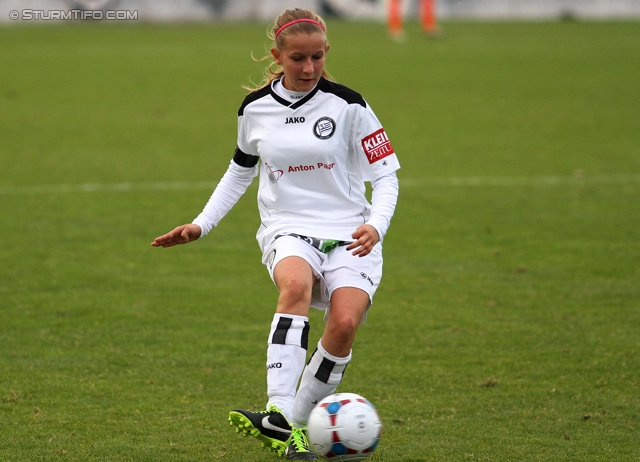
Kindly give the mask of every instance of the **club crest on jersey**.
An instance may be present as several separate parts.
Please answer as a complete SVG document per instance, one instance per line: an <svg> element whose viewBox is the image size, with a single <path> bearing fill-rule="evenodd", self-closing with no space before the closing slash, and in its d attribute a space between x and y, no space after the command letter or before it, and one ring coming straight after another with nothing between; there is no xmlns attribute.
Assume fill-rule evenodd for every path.
<svg viewBox="0 0 640 462"><path fill-rule="evenodd" d="M334 133L336 128L336 124L334 120L328 117L322 117L315 122L313 130L315 136L321 140L328 139L332 137Z"/></svg>
<svg viewBox="0 0 640 462"><path fill-rule="evenodd" d="M279 179L284 174L283 170L281 170L273 169L269 164L265 162L265 166L267 173L268 178L271 183L273 184L277 184Z"/></svg>
<svg viewBox="0 0 640 462"><path fill-rule="evenodd" d="M394 150L383 128L378 130L362 139L361 143L364 151L367 156L369 163L372 164L390 155L395 154Z"/></svg>

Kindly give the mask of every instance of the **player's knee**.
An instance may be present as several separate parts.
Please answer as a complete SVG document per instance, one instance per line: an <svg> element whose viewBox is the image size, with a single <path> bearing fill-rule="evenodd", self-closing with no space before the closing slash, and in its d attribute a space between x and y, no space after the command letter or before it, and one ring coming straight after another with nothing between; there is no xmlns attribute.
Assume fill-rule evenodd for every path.
<svg viewBox="0 0 640 462"><path fill-rule="evenodd" d="M331 324L331 335L336 345L340 347L350 346L354 338L359 325L359 322L350 317L342 317Z"/></svg>
<svg viewBox="0 0 640 462"><path fill-rule="evenodd" d="M310 300L311 292L311 287L308 282L300 278L295 277L287 279L279 287L281 299L292 303L302 302L303 301L308 303L307 299Z"/></svg>

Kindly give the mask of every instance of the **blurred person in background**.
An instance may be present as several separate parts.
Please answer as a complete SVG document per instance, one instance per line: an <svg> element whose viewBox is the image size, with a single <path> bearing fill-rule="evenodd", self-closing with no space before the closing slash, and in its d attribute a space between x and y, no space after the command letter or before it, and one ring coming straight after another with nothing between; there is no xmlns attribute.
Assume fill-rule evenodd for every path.
<svg viewBox="0 0 640 462"><path fill-rule="evenodd" d="M387 23L389 32L392 37L397 40L403 40L405 37L403 19L402 0L387 0ZM419 0L418 11L421 27L424 33L430 36L437 36L438 32L436 24L435 5L435 0Z"/></svg>

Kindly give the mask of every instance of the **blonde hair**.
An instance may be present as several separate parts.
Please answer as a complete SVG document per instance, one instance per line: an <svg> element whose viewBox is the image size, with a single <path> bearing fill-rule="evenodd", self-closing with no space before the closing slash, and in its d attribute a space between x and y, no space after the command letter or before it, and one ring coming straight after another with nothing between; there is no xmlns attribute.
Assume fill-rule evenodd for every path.
<svg viewBox="0 0 640 462"><path fill-rule="evenodd" d="M303 33L310 35L314 33L321 32L325 35L325 44L328 44L326 37L326 25L324 21L320 16L309 10L297 8L286 10L276 18L274 24L267 29L267 36L272 42L271 48L275 48L282 51L286 46L287 39L292 36ZM268 54L259 59L252 58L257 62L261 62L266 60L270 61L264 71L264 77L261 83L255 88L244 86L242 87L252 92L258 91L272 84L272 82L281 78L284 74L282 66L276 64L271 54ZM333 80L330 74L324 69L322 77ZM299 20L311 20L297 22Z"/></svg>

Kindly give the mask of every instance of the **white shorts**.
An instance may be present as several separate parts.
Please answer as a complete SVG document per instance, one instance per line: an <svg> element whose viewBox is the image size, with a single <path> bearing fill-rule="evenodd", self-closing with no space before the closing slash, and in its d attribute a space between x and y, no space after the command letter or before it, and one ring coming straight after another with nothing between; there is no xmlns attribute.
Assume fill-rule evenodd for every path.
<svg viewBox="0 0 640 462"><path fill-rule="evenodd" d="M331 295L337 288L350 287L358 288L369 294L370 306L381 279L383 262L381 243L377 244L367 256L363 257L353 256L351 251L346 250L347 246L338 247L328 253L321 252L309 244L298 238L290 236L282 236L270 243L265 250L262 260L268 270L272 280L275 267L282 259L293 256L302 258L309 263L316 278L312 293L311 306L321 310L326 310L325 319L327 318Z"/></svg>

